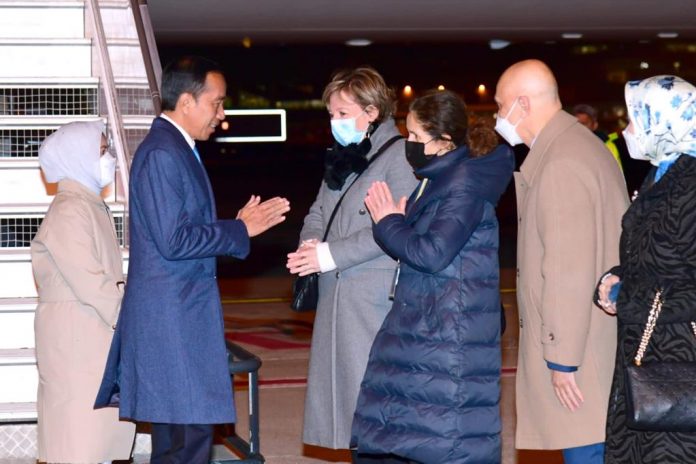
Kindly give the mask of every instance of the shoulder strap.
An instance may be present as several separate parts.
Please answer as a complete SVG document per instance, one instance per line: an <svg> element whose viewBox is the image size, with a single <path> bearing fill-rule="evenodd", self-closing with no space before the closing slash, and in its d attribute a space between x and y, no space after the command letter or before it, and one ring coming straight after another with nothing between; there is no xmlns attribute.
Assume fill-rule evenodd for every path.
<svg viewBox="0 0 696 464"><path fill-rule="evenodd" d="M323 237L322 242L325 242L334 219L339 207L343 200L346 194L358 179L362 173L362 172L356 176L348 187L341 196L338 201L332 212ZM398 135L393 137L383 144L379 149L370 159L367 166L363 172L365 172L369 166L374 161L395 142L403 138L401 135Z"/></svg>

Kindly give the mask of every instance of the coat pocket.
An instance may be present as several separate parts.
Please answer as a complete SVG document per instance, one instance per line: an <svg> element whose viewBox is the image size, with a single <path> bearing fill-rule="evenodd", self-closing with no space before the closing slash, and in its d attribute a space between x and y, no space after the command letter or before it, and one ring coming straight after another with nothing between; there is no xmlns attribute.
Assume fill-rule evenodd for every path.
<svg viewBox="0 0 696 464"><path fill-rule="evenodd" d="M541 343L544 345L556 345L558 342L556 336L551 328L542 323L541 326Z"/></svg>

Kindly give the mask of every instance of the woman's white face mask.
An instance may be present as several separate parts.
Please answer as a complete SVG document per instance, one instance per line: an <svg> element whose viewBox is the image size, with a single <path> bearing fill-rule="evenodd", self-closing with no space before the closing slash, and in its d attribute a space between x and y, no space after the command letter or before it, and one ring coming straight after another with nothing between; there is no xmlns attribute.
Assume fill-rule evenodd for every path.
<svg viewBox="0 0 696 464"><path fill-rule="evenodd" d="M650 160L646 155L646 151L636 136L634 132L626 128L622 132L630 157L637 160Z"/></svg>
<svg viewBox="0 0 696 464"><path fill-rule="evenodd" d="M99 161L100 171L100 177L99 184L102 189L114 182L116 163L116 158L107 151L103 156L101 156Z"/></svg>

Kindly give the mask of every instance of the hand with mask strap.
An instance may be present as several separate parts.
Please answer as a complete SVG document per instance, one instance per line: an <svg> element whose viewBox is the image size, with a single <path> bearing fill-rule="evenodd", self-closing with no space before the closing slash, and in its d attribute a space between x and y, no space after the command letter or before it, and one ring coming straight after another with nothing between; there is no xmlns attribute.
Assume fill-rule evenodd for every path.
<svg viewBox="0 0 696 464"><path fill-rule="evenodd" d="M405 215L405 211L407 199L405 196L400 199L398 203L394 202L391 192L386 182L376 180L368 190L365 200L366 205L374 222L377 223L385 217L392 214L398 214Z"/></svg>

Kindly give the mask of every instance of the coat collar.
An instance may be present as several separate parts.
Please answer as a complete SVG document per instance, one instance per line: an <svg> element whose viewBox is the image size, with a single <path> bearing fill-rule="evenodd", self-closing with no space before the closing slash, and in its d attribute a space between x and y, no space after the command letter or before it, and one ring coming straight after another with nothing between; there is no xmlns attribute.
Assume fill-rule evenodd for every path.
<svg viewBox="0 0 696 464"><path fill-rule="evenodd" d="M557 137L563 133L574 124L579 124L576 118L563 110L559 110L549 121L536 138L525 160L520 168L523 177L528 184L533 183L539 169L543 164L550 145L555 141Z"/></svg>
<svg viewBox="0 0 696 464"><path fill-rule="evenodd" d="M420 184L411 195L408 201L406 209L406 219L408 223L414 222L418 216L418 212L424 208L428 203L432 194L432 181L444 173L450 172L462 159L468 158L469 154L468 146L461 146L441 156L436 157L425 166L417 170L415 173L418 177L422 177L428 179L428 184L420 197L416 198L420 188Z"/></svg>
<svg viewBox="0 0 696 464"><path fill-rule="evenodd" d="M102 206L104 202L103 198L99 195L95 194L92 190L86 187L79 182L66 178L58 182L58 192L67 192L72 193L90 202Z"/></svg>
<svg viewBox="0 0 696 464"><path fill-rule="evenodd" d="M461 160L469 157L469 151L467 146L460 146L441 156L437 156L433 159L425 166L415 171L415 174L419 177L423 177L431 179L438 177L441 173L450 171L449 170L453 167L458 164Z"/></svg>
<svg viewBox="0 0 696 464"><path fill-rule="evenodd" d="M168 122L179 131L179 132L184 138L187 143L191 148L195 147L195 140L177 123L170 117L163 113L158 117Z"/></svg>
<svg viewBox="0 0 696 464"><path fill-rule="evenodd" d="M171 135L173 140L177 143L178 146L182 151L185 150L191 154L191 158L198 163L191 147L180 130L169 121L161 117L158 117L153 120L152 129L161 129L167 131Z"/></svg>
<svg viewBox="0 0 696 464"><path fill-rule="evenodd" d="M172 123L161 117L157 117L153 122L151 130L165 130L171 137L176 146L182 153L186 153L185 160L189 167L188 171L197 179L204 191L207 191L208 196L207 200L210 206L211 217L216 221L216 208L212 186L204 167L196 158L191 147L188 143L183 135Z"/></svg>
<svg viewBox="0 0 696 464"><path fill-rule="evenodd" d="M370 138L371 146L370 151L367 156L368 160L389 140L395 136L400 135L393 118L388 118L379 124L379 125Z"/></svg>

